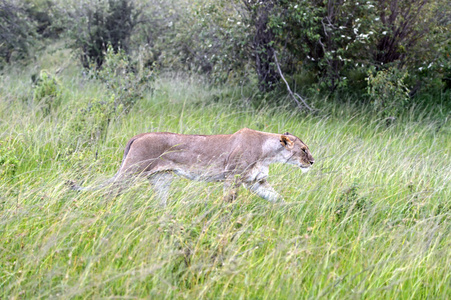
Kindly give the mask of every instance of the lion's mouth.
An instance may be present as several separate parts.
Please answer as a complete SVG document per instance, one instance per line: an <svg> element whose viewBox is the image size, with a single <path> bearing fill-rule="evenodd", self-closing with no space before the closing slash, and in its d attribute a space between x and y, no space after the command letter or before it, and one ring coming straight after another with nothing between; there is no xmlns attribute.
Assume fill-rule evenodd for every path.
<svg viewBox="0 0 451 300"><path fill-rule="evenodd" d="M309 171L310 167L311 166L303 166L301 165L300 167L302 172L304 173Z"/></svg>

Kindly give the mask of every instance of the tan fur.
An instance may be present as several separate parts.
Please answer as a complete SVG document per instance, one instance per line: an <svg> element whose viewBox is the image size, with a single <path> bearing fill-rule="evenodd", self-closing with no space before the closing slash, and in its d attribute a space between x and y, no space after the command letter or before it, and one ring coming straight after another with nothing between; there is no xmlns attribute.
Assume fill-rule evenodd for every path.
<svg viewBox="0 0 451 300"><path fill-rule="evenodd" d="M283 200L281 196L272 188L266 180L270 163L284 163L296 165L305 171L313 164L314 160L307 146L298 138L288 133L282 135L263 132L244 128L233 134L227 135L185 135L165 132L149 133L140 134L129 140L125 149L122 163L118 173L108 182L119 182L132 176L145 176L149 178L160 198L162 204L166 203L173 173L193 180L212 181L225 181L224 188L226 201L236 198L238 186L243 185L253 191L259 196L272 202ZM77 190L82 190L82 187L72 186Z"/></svg>

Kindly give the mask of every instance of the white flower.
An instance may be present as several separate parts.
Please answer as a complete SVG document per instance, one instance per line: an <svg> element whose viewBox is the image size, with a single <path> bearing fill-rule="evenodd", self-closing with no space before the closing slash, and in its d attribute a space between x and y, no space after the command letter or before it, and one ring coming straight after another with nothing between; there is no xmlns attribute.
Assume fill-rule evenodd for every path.
<svg viewBox="0 0 451 300"><path fill-rule="evenodd" d="M387 34L387 31L383 31L382 34L385 35Z"/></svg>
<svg viewBox="0 0 451 300"><path fill-rule="evenodd" d="M423 67L421 67L417 70L422 71L423 69Z"/></svg>
<svg viewBox="0 0 451 300"><path fill-rule="evenodd" d="M432 62L428 65L427 69L428 67L428 69L432 67L433 63Z"/></svg>
<svg viewBox="0 0 451 300"><path fill-rule="evenodd" d="M381 18L377 17L376 16L375 21L379 21L380 19Z"/></svg>

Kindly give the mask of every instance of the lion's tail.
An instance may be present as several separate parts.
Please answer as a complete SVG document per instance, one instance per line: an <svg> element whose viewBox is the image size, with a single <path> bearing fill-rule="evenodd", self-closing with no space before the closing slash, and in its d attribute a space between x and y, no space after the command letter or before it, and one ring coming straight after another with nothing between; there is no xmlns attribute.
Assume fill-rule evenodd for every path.
<svg viewBox="0 0 451 300"><path fill-rule="evenodd" d="M123 157L121 165L116 175L109 179L96 186L84 187L77 185L75 181L70 180L66 182L66 184L71 190L78 191L94 191L99 190L112 184L123 179L124 176L122 176L121 171L124 164L126 158L130 150L132 143L140 136L138 136L129 140L125 148Z"/></svg>

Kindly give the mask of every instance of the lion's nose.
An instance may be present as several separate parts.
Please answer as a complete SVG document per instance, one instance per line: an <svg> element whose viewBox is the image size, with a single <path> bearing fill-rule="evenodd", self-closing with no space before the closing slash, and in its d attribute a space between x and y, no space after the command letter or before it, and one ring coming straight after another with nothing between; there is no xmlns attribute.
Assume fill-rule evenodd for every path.
<svg viewBox="0 0 451 300"><path fill-rule="evenodd" d="M314 164L314 160L311 160L310 163L312 166Z"/></svg>

